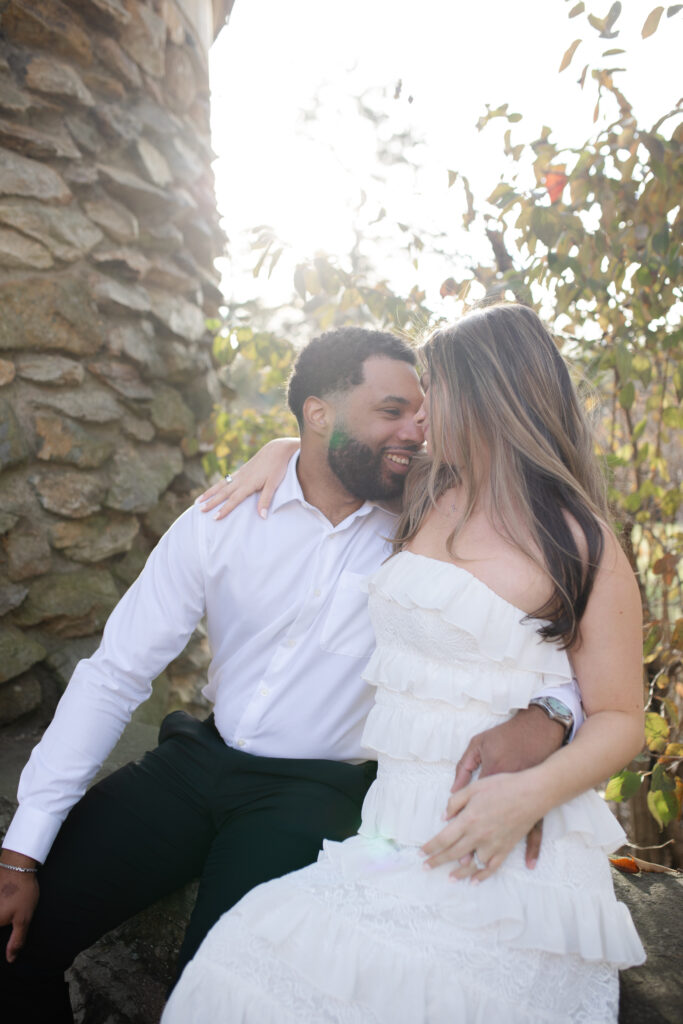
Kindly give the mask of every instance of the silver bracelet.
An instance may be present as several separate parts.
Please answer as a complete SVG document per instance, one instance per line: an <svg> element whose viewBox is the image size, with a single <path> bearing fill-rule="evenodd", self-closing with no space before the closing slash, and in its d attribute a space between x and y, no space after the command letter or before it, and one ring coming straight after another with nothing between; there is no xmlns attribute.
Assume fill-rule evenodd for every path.
<svg viewBox="0 0 683 1024"><path fill-rule="evenodd" d="M37 867L22 867L8 864L0 861L0 867L4 868L8 870L23 873L37 873L38 869Z"/></svg>

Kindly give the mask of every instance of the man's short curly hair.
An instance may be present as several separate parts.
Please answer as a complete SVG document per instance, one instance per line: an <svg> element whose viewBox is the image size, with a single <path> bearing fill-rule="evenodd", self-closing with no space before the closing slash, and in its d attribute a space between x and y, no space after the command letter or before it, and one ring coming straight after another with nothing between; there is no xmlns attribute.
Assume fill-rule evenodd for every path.
<svg viewBox="0 0 683 1024"><path fill-rule="evenodd" d="M364 379L363 364L368 358L378 356L402 361L414 366L417 360L414 350L402 339L394 334L357 327L346 327L326 332L310 341L301 351L295 363L288 387L288 405L303 430L303 405L308 396L322 398L334 392L344 392L361 384Z"/></svg>

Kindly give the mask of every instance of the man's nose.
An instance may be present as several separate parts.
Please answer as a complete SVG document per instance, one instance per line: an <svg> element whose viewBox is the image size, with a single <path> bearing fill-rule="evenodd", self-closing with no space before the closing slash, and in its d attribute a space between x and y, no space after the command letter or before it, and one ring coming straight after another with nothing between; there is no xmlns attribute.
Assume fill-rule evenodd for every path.
<svg viewBox="0 0 683 1024"><path fill-rule="evenodd" d="M402 424L401 438L413 444L420 445L424 443L425 438L423 422L424 418L422 407L416 415L405 418Z"/></svg>

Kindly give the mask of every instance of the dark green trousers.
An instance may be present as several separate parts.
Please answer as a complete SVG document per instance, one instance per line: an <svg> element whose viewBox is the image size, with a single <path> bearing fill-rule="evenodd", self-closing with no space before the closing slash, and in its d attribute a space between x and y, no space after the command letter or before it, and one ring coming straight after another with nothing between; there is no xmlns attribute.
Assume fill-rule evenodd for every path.
<svg viewBox="0 0 683 1024"><path fill-rule="evenodd" d="M362 801L377 769L374 761L355 766L332 761L257 757L227 747L210 719L203 723L182 712L174 712L163 721L157 748L93 786L69 814L39 875L41 896L25 947L13 966L7 966L3 953L10 929L2 929L0 987L3 1008L13 1010L21 1024L61 1024L72 1020L63 974L78 953L115 926L193 878L201 878L198 896L180 953L178 975L216 920L252 887L315 861L324 838L342 840L357 831Z"/></svg>

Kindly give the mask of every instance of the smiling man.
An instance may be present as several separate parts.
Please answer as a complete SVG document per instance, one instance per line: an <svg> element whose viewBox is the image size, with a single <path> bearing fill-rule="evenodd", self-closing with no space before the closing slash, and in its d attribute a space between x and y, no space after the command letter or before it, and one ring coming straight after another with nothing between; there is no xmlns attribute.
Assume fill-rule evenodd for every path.
<svg viewBox="0 0 683 1024"><path fill-rule="evenodd" d="M413 350L392 334L352 328L329 333L311 342L300 354L289 388L290 405L301 426L301 453L292 460L266 522L255 515L255 498L244 503L225 524L212 521L194 507L186 511L159 542L141 574L112 613L97 653L78 665L52 723L24 769L19 790L19 808L5 838L0 865L0 922L7 945L0 970L3 1005L12 1020L63 1022L73 1020L63 974L77 953L106 931L191 878L201 877L200 892L180 956L181 969L217 918L254 885L314 861L325 837L342 839L357 830L362 800L376 770L361 744L361 733L372 697L361 675L374 643L361 582L386 556L396 516L376 501L398 497L411 458L424 442L415 418L422 401ZM205 723L177 711L163 722L158 747L83 793L135 709L151 692L151 682L180 650L204 613L213 655L206 692L215 712Z"/></svg>

